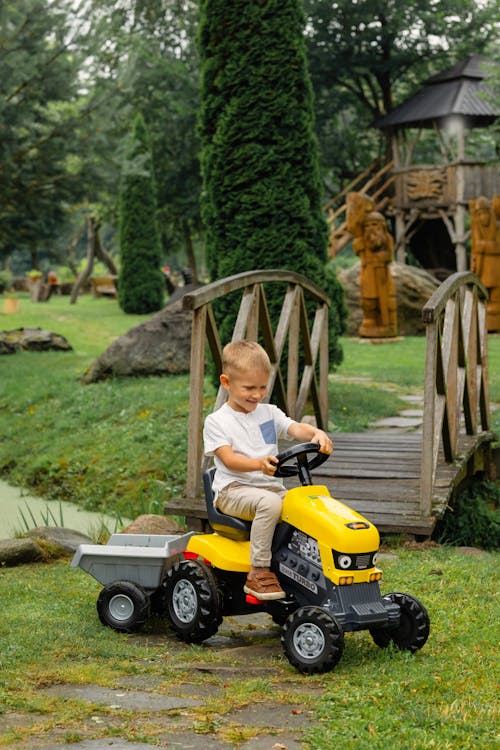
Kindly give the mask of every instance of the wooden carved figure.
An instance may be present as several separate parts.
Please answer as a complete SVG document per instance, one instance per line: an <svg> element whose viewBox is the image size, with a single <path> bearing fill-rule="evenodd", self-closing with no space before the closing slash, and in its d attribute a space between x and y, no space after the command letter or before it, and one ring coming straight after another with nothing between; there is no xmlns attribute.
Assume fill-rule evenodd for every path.
<svg viewBox="0 0 500 750"><path fill-rule="evenodd" d="M471 219L471 269L481 280L488 291L487 316L487 327L489 332L500 331L500 196L494 196L492 201L482 196L477 199L470 199L469 204Z"/></svg>
<svg viewBox="0 0 500 750"><path fill-rule="evenodd" d="M347 197L347 229L354 235L353 250L360 258L361 263L360 284L360 291L363 319L359 331L360 336L371 338L383 338L397 336L397 315L396 292L390 269L390 265L394 256L394 241L388 230L386 220L382 214L374 210L373 201L360 193L350 193Z"/></svg>

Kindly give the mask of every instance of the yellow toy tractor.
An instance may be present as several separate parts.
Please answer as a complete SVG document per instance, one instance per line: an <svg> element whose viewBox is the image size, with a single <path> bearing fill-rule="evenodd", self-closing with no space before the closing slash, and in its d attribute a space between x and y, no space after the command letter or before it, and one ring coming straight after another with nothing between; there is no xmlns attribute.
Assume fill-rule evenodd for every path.
<svg viewBox="0 0 500 750"><path fill-rule="evenodd" d="M163 585L165 606L174 629L180 639L193 643L201 642L215 634L224 616L267 611L283 629L281 640L286 655L291 664L304 673L324 672L333 668L341 658L344 647L344 632L368 629L377 645L384 648L392 642L397 648L413 652L421 648L428 638L430 626L426 610L418 600L406 593L392 593L382 596L378 585L383 573L375 565L379 542L379 532L369 521L332 497L326 487L312 485L310 471L328 459L316 443L304 443L279 455L276 476L299 476L302 486L288 491L283 502L282 518L275 531L271 565L287 595L285 599L263 602L245 594L243 588L250 565L249 536L250 522L227 516L214 508L212 488L213 469L204 474L208 519L214 533L190 536L183 554L184 559L167 571Z"/></svg>
<svg viewBox="0 0 500 750"><path fill-rule="evenodd" d="M395 592L381 596L379 584L382 574L375 564L380 539L377 529L366 519L332 497L326 487L313 485L310 472L329 457L320 453L318 443L304 443L278 455L277 477L298 475L302 486L289 490L284 498L281 522L277 526L274 534L271 565L286 595L285 599L264 602L244 593L243 588L250 565L250 522L221 513L214 506L212 489L213 469L205 473L204 480L208 519L214 533L173 535L114 534L106 545L80 545L71 563L72 567L80 567L104 585L97 600L97 612L102 623L122 632L136 631L145 623L151 610L168 616L178 637L186 643L201 643L215 634L224 616L266 612L283 628L281 639L284 651L290 663L303 673L327 672L337 664L344 651L344 632L368 629L375 643L383 649L392 643L399 649L413 652L421 648L428 638L430 626L426 610L418 600L406 593Z"/></svg>

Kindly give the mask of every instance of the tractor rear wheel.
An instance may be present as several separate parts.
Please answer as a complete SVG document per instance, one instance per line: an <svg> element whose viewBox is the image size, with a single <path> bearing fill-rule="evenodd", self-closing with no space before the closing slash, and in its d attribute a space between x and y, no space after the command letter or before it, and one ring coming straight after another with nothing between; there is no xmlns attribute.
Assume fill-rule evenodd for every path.
<svg viewBox="0 0 500 750"><path fill-rule="evenodd" d="M166 609L173 629L181 640L187 643L201 643L216 633L222 620L222 610L220 597L215 576L211 569L199 560L189 560L178 563L168 571L164 581Z"/></svg>

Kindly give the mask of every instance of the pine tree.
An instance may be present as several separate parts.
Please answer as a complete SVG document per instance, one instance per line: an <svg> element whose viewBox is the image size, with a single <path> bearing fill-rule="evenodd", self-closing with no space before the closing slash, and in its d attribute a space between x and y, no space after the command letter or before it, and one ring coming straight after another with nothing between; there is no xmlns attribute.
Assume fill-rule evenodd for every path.
<svg viewBox="0 0 500 750"><path fill-rule="evenodd" d="M152 159L147 130L143 117L140 113L135 120L132 137L124 164L120 197L120 235L121 267L119 277L118 293L120 307L127 313L143 314L157 311L163 306L165 285L163 275L160 268L161 260L161 246L156 219L157 207Z"/></svg>
<svg viewBox="0 0 500 750"><path fill-rule="evenodd" d="M326 290L332 299L330 360L332 364L341 361L341 352L337 339L343 329L345 315L342 290L333 272L326 274L327 226L322 212L317 147L313 133L312 91L308 74L302 29L304 20L300 0L232 0L203 0L201 4L200 47L202 62L202 104L200 113L201 159L204 185L202 209L207 231L207 263L212 280L254 269L284 268L301 273ZM218 311L222 337L228 339L232 321L230 301L223 300ZM278 303L271 300L270 309L276 323Z"/></svg>

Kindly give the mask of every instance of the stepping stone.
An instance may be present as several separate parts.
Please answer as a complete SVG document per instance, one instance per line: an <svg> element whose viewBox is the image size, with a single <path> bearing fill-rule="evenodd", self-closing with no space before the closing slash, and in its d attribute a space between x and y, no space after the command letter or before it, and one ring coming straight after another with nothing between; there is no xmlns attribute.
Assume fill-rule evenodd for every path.
<svg viewBox="0 0 500 750"><path fill-rule="evenodd" d="M286 748L286 750L300 750L304 747L299 738L295 737L287 732L281 732L276 735L259 735L240 746L240 750L278 750L281 748Z"/></svg>
<svg viewBox="0 0 500 750"><path fill-rule="evenodd" d="M43 750L158 750L158 745L153 745L142 743L131 742L118 737L107 737L99 739L84 740L80 742L68 744L59 744L47 746L43 746ZM164 739L168 748L177 748L181 750L231 750L231 746L221 740L205 734L197 734L193 732L182 732L184 733L165 734ZM270 747L278 740L275 736ZM295 750L295 746L290 746L290 750Z"/></svg>
<svg viewBox="0 0 500 750"><path fill-rule="evenodd" d="M56 685L45 689L44 693L70 699L74 699L86 702L104 705L108 708L122 709L130 711L154 713L202 705L202 701L186 697L172 697L144 691L120 690L90 685L83 686L75 685Z"/></svg>
<svg viewBox="0 0 500 750"><path fill-rule="evenodd" d="M81 742L66 744L58 744L43 747L43 750L154 750L154 746L149 744L130 742L126 740L114 737L108 737L100 739L84 740Z"/></svg>
<svg viewBox="0 0 500 750"><path fill-rule="evenodd" d="M419 404L423 404L423 396L421 395L415 395L410 394L406 395L401 395L400 398L402 400L411 403Z"/></svg>
<svg viewBox="0 0 500 750"><path fill-rule="evenodd" d="M421 419L396 416L382 419L372 424L371 426L377 428L392 428L407 429L419 427L422 423Z"/></svg>
<svg viewBox="0 0 500 750"><path fill-rule="evenodd" d="M269 729L283 729L296 730L300 729L311 721L311 713L303 709L301 704L295 705L278 703L278 704L257 702L224 715L225 721L236 723L243 726L262 727ZM278 741L279 737L277 736L274 741Z"/></svg>
<svg viewBox="0 0 500 750"><path fill-rule="evenodd" d="M421 409L406 409L399 412L399 416L401 417L412 418L418 418L421 422L423 415L423 410Z"/></svg>

